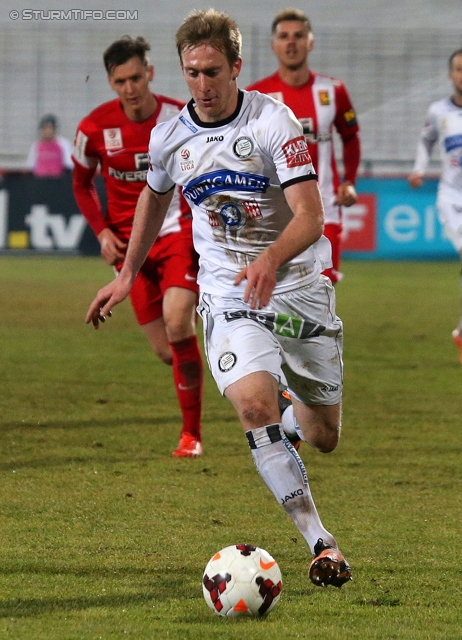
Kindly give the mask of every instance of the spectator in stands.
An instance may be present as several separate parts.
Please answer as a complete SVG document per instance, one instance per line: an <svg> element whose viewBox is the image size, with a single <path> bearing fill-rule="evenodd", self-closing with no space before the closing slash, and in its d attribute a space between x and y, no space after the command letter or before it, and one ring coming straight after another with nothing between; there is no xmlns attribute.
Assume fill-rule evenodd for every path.
<svg viewBox="0 0 462 640"><path fill-rule="evenodd" d="M71 142L65 138L57 134L58 126L58 121L56 116L52 114L46 114L39 120L39 139L34 142L30 148L27 160L27 169L31 171L36 177L60 177L66 172L64 171L73 169L72 154L73 147Z"/></svg>

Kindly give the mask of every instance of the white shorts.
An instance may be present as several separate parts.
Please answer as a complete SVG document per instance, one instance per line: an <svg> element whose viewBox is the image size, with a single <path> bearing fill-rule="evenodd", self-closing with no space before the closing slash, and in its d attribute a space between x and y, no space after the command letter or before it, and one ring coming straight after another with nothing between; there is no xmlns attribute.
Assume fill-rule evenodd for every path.
<svg viewBox="0 0 462 640"><path fill-rule="evenodd" d="M282 387L287 387L295 397L306 404L317 405L335 405L341 400L343 380L343 326L335 311L335 292L328 278L321 276L319 280L300 289L273 296L268 306L258 311L250 309L249 305L236 298L224 298L208 294L201 294L198 310L203 320L205 352L211 372L221 393L224 394L228 386L245 376L260 371L267 371L277 379Z"/></svg>
<svg viewBox="0 0 462 640"><path fill-rule="evenodd" d="M458 252L462 253L462 194L456 193L439 192L437 200L437 207L440 221L444 228L446 235L450 240Z"/></svg>

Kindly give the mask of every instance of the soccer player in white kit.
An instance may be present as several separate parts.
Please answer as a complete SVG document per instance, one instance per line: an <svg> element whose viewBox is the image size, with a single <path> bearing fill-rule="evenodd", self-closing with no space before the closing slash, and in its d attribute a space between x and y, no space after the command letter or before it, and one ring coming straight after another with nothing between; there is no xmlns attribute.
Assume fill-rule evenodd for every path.
<svg viewBox="0 0 462 640"><path fill-rule="evenodd" d="M462 48L452 53L449 59L449 76L453 84L454 92L451 97L432 103L429 108L425 124L420 135L413 172L409 175L409 182L412 188L419 188L423 183L423 177L429 162L434 145L438 141L442 167L437 196L437 208L440 220L444 227L445 231L462 259ZM462 308L458 327L452 331L453 341L459 349L461 365L462 363ZM462 272L461 274L461 292L462 290Z"/></svg>
<svg viewBox="0 0 462 640"><path fill-rule="evenodd" d="M323 527L312 498L305 466L283 431L278 403L278 388L289 386L293 405L284 412L284 428L297 428L304 439L323 453L335 449L340 436L342 378L342 324L335 312L335 295L331 281L320 272L330 264L329 243L323 236L323 209L315 174L301 126L287 106L257 92L239 91L236 81L241 69L241 34L231 17L211 9L190 14L176 34L182 72L193 98L178 116L152 129L149 151L151 164L146 185L140 197L124 266L116 279L98 292L88 311L86 321L97 323L128 295L137 272L161 226L175 184L180 184L193 212L193 238L201 262L198 278L201 295L200 304L207 360L220 391L232 402L243 425L257 471L307 542L314 557L308 571L314 585L340 587L351 578L351 570L332 535Z"/></svg>

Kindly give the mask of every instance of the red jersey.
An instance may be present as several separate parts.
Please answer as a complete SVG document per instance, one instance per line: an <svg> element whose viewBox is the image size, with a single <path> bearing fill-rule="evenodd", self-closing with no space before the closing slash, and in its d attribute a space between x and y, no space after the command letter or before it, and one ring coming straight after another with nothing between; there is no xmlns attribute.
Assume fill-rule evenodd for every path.
<svg viewBox="0 0 462 640"><path fill-rule="evenodd" d="M267 94L289 106L302 125L304 134L309 146L309 150L319 181L319 186L324 206L326 223L340 224L340 207L335 204L336 194L340 181L334 153L333 134L334 126L340 136L343 146L344 180L355 183L360 160L360 149L359 130L354 109L344 84L339 80L310 71L310 78L304 86L289 86L281 80L278 72L251 85L247 89Z"/></svg>
<svg viewBox="0 0 462 640"><path fill-rule="evenodd" d="M146 120L142 122L131 121L126 115L118 98L98 107L82 120L78 127L74 146L73 159L77 169L81 167L92 170L88 159L97 159L105 182L108 203L106 216L88 201L81 206L82 211L96 236L107 226L118 235L128 238L131 231L136 204L139 196L146 183L146 178L148 167L148 149L151 130L156 124L168 120L180 111L184 105L182 101L155 94L157 105L155 112ZM177 186L159 237L178 230L191 222L191 212Z"/></svg>

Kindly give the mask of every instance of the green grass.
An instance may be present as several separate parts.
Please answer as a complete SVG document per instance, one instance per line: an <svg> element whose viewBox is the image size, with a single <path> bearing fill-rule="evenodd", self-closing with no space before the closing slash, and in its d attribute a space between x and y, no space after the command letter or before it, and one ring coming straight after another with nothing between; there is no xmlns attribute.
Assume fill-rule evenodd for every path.
<svg viewBox="0 0 462 640"><path fill-rule="evenodd" d="M345 324L345 380L343 437L335 453L323 456L305 446L301 452L307 466L311 487L324 524L333 532L354 569L354 581L340 590L315 588L306 577L309 554L299 534L258 477L240 427L228 402L221 398L207 371L204 413L204 456L198 460L176 460L169 457L178 439L180 420L170 370L152 355L127 302L115 310L113 318L98 332L83 323L85 312L96 290L111 278L111 272L99 258L0 258L0 474L2 491L0 541L0 638L8 640L187 639L307 639L311 640L388 639L444 640L462 638L460 606L462 571L458 556L461 540L461 476L462 370L450 336L459 314L458 263L344 263L345 280L338 285L338 311ZM223 620L208 610L202 596L201 579L206 562L220 547L243 541L265 547L279 562L285 583L280 605L264 620Z"/></svg>

